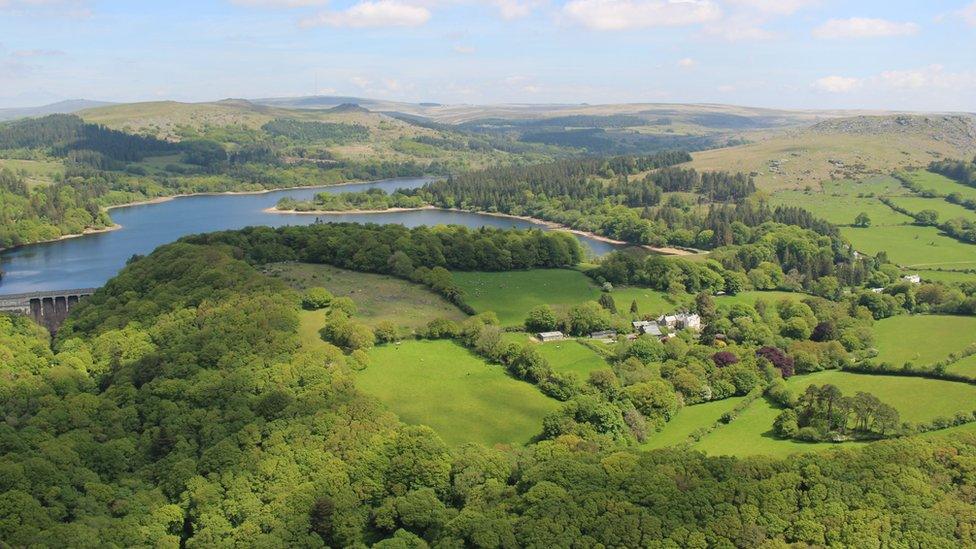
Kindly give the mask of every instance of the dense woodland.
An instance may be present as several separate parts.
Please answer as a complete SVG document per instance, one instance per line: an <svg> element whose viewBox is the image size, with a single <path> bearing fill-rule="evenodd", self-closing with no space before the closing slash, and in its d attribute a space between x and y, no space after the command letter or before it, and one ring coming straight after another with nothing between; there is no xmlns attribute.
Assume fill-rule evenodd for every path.
<svg viewBox="0 0 976 549"><path fill-rule="evenodd" d="M624 395L636 408L666 414L670 404L654 398L655 383L645 378L620 389L595 381L544 426L547 439L520 449L445 446L428 428L405 426L355 389L349 373L353 358L340 350L300 351L296 333L301 297L234 256L258 257L261 239L270 238L269 250L280 250L273 233L257 230L240 236L245 247L177 243L134 261L76 312L50 349L44 333L24 320L0 317L0 355L4 356L0 406L6 420L0 428L0 537L10 545L119 546L151 545L196 547L241 544L269 547L376 544L387 547L572 545L659 546L849 545L951 546L975 544L970 461L976 453L976 438L895 439L855 451L794 457L790 460L711 458L681 449L637 453L586 424L605 414L603 391ZM692 364L729 362L703 357L682 361ZM646 351L628 350L638 362Z"/></svg>
<svg viewBox="0 0 976 549"><path fill-rule="evenodd" d="M972 161L956 160L949 160L937 161L930 164L929 170L958 181L969 186L976 186L976 156Z"/></svg>
<svg viewBox="0 0 976 549"><path fill-rule="evenodd" d="M109 191L105 185L84 184L73 181L64 182L53 185L30 188L22 177L9 170L0 170L0 249L36 242L55 239L65 235L78 234L87 229L103 228L112 224L107 214L101 210L99 199Z"/></svg>
<svg viewBox="0 0 976 549"><path fill-rule="evenodd" d="M533 345L508 342L495 314L475 314L450 271L579 267L584 253L574 236L558 232L340 223L242 230L192 236L131 260L124 270L73 312L55 339L22 317L0 316L0 541L13 546L492 547L724 547L843 546L945 547L974 545L976 436L961 434L922 438L908 435L976 421L976 409L921 425L904 422L889 404L868 393L845 395L831 384L791 393L784 379L823 370L848 370L950 379L939 365L878 364L871 327L879 320L904 313L976 314L976 284L909 283L883 258L859 256L841 239L836 228L798 208L769 208L744 174L702 173L679 167L688 153L573 160L456 175L413 192L332 194L317 203L339 209L431 205L530 215L638 243L713 249L708 259L696 261L629 250L612 253L586 272L604 290L598 301L578 303L561 312L544 305L530 311L524 328L583 335L600 330L631 331L633 320L652 318L633 304L615 302L615 285L657 289L704 319L702 334L681 330L671 338L624 338L600 351L608 366L582 379L555 371ZM35 241L110 223L100 206L137 197L239 184L279 186L285 181L423 172L418 164L286 164L278 147L309 140L360 140L361 130L277 119L265 128L275 143L256 142L231 150L203 135L177 145L132 137L61 117L0 128L0 149L44 149L68 162L62 181L30 189L19 175L0 173L0 246ZM448 446L428 427L405 425L379 403L357 391L352 371L371 367L367 349L406 338L450 339L561 403L543 421L534 442L523 447ZM747 403L763 397L779 410L772 434L801 441L884 440L864 448L780 458L710 458L683 447L646 452L636 450L685 406L736 397ZM360 323L355 302L315 287L302 295L257 270L265 264L292 261L327 264L356 271L386 274L423 284L472 315L460 322L436 318L417 331ZM807 292L806 297L718 307L714 296L753 289ZM179 156L179 166L153 175L127 164L158 145ZM322 345L310 351L298 338L301 308L323 315Z"/></svg>
<svg viewBox="0 0 976 549"><path fill-rule="evenodd" d="M667 151L651 155L574 159L527 166L496 168L454 175L413 190L405 190L385 196L369 192L317 196L313 201L303 202L285 199L277 206L281 209L305 211L328 210L411 208L423 205L529 216L633 243L659 246L672 245L709 249L733 243L732 223L738 221L754 226L770 220L797 224L835 235L837 230L796 208L772 210L764 205L753 205L747 201L756 189L749 175L720 172L699 173L694 170L671 167L691 159L686 152ZM692 193L695 198L664 194L675 192ZM704 214L698 206L705 204Z"/></svg>

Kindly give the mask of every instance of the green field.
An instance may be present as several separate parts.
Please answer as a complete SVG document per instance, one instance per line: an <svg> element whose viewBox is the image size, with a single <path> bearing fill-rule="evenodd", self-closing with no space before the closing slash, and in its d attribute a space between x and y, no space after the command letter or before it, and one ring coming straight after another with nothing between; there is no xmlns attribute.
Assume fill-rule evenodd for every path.
<svg viewBox="0 0 976 549"><path fill-rule="evenodd" d="M976 188L970 187L936 173L925 171L915 171L907 174L910 179L920 184L922 189L926 190L930 190L942 195L957 193L966 198L976 199Z"/></svg>
<svg viewBox="0 0 976 549"><path fill-rule="evenodd" d="M316 286L324 287L337 296L347 296L353 299L358 307L357 318L370 325L386 320L405 328L418 328L435 318L448 318L459 321L467 317L463 312L440 296L430 291L424 286L389 276L350 271L326 265L295 263L269 264L264 270L272 276L279 278L295 288L300 289Z"/></svg>
<svg viewBox="0 0 976 549"><path fill-rule="evenodd" d="M800 301L809 297L809 295L795 292L775 291L747 291L732 295L726 295L715 297L716 304L720 306L730 306L736 304L743 304L754 305L760 298L770 304L773 304L785 299Z"/></svg>
<svg viewBox="0 0 976 549"><path fill-rule="evenodd" d="M773 420L781 413L780 409L774 408L765 398L759 398L752 403L729 424L720 426L691 447L710 455L728 455L742 457L746 456L765 455L775 457L784 457L795 453L819 451L842 446L834 443L808 443L774 438L772 431ZM850 442L842 444L846 449L863 443Z"/></svg>
<svg viewBox="0 0 976 549"><path fill-rule="evenodd" d="M654 449L683 444L693 432L701 428L710 426L724 414L734 408L744 397L731 398L684 407L669 421L661 431L649 434L647 442L642 445L642 449Z"/></svg>
<svg viewBox="0 0 976 549"><path fill-rule="evenodd" d="M638 311L640 315L659 315L673 311L678 305L670 300L666 293L657 291L651 289L634 287L616 287L611 293L620 312L626 314L629 310L631 303L636 300L638 305Z"/></svg>
<svg viewBox="0 0 976 549"><path fill-rule="evenodd" d="M387 345L375 348L370 353L370 365L356 376L358 386L365 392L378 398L405 422L430 426L448 443L454 445L471 442L489 445L504 443L524 444L541 432L543 416L558 408L558 402L545 396L532 385L509 377L501 366L490 365L457 344L447 341L409 341L396 345Z"/></svg>
<svg viewBox="0 0 976 549"><path fill-rule="evenodd" d="M879 321L874 325L875 347L880 351L876 361L887 362L899 367L907 361L913 361L917 367L927 366L943 359L953 352L960 352L968 345L976 341L976 317L937 315L901 315Z"/></svg>
<svg viewBox="0 0 976 549"><path fill-rule="evenodd" d="M865 392L873 394L882 401L894 407L899 411L902 421L923 422L939 417L950 417L960 411L973 411L976 407L976 386L964 383L914 377L900 376L869 375L838 371L826 371L804 376L799 376L789 379L788 386L795 392L800 393L808 386L830 384L837 386L846 396L852 396L857 392Z"/></svg>
<svg viewBox="0 0 976 549"><path fill-rule="evenodd" d="M54 161L38 160L0 159L0 170L9 169L19 174L25 174L28 186L44 185L52 183L57 176L63 176L65 169L64 165L60 162Z"/></svg>
<svg viewBox="0 0 976 549"><path fill-rule="evenodd" d="M573 373L582 381L586 381L591 371L610 367L606 361L593 350L574 340L561 341L539 344L538 349L542 355L549 361L550 365L556 372L565 373Z"/></svg>
<svg viewBox="0 0 976 549"><path fill-rule="evenodd" d="M522 324L527 314L533 307L543 304L551 305L558 312L578 303L599 298L600 291L585 274L579 271L562 269L537 269L537 270L502 272L454 272L454 280L464 290L466 302L479 312L494 311L504 326L513 326Z"/></svg>
<svg viewBox="0 0 976 549"><path fill-rule="evenodd" d="M964 282L976 282L976 273L952 271L938 271L922 270L913 272L920 275L923 280L949 283Z"/></svg>
<svg viewBox="0 0 976 549"><path fill-rule="evenodd" d="M860 228L845 227L841 229L842 236L848 239L858 251L874 256L881 251L885 251L892 262L905 266L927 267L976 268L976 245L966 244L941 234L937 228L910 225L900 226Z"/></svg>
<svg viewBox="0 0 976 549"><path fill-rule="evenodd" d="M862 198L854 196L839 196L812 192L792 191L784 191L772 195L771 200L772 205L794 206L801 207L808 210L816 216L836 225L851 225L856 217L862 212L867 213L871 220L873 226L899 225L912 222L912 218L892 209L876 198Z"/></svg>
<svg viewBox="0 0 976 549"><path fill-rule="evenodd" d="M976 355L971 355L947 366L947 372L967 376L976 379Z"/></svg>
<svg viewBox="0 0 976 549"><path fill-rule="evenodd" d="M916 213L926 210L932 210L938 212L938 219L940 223L951 219L962 218L971 221L976 221L976 212L967 209L959 205L948 202L940 198L928 198L916 196L908 196L904 197L897 197L891 199L896 205L911 212Z"/></svg>

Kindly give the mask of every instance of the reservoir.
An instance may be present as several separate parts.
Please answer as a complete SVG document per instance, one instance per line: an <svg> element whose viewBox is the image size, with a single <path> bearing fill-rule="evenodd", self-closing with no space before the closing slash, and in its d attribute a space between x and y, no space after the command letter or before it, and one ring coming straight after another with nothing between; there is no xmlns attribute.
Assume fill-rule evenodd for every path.
<svg viewBox="0 0 976 549"><path fill-rule="evenodd" d="M428 178L400 178L357 184L284 190L255 194L225 194L189 196L158 203L119 207L111 210L111 218L123 227L117 230L47 243L32 245L4 252L0 256L0 268L6 273L0 283L0 295L72 288L100 287L123 267L127 259L136 254L148 254L160 245L172 242L186 235L262 225L273 226L311 224L317 219L324 222L396 223L409 227L424 225L453 224L476 228L485 226L504 228L548 228L530 221L466 212L427 210L365 214L316 215L267 213L262 210L274 206L283 196L307 201L320 192L338 193L380 188L390 192L398 188L417 188L428 182ZM615 249L614 245L578 235L583 246L597 257Z"/></svg>

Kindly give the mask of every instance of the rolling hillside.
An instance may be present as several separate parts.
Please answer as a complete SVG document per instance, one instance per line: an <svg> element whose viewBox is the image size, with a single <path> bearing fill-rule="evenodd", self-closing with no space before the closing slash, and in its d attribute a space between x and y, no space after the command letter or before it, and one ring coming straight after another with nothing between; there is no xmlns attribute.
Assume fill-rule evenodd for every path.
<svg viewBox="0 0 976 549"><path fill-rule="evenodd" d="M972 156L976 150L976 117L969 115L892 115L858 116L826 120L808 127L752 136L755 142L744 145L695 153L693 167L705 170L728 170L755 173L757 186L767 190L796 189L820 185L823 181L846 179L860 179L871 175L888 174L896 170L924 166L933 160L945 157L955 158Z"/></svg>

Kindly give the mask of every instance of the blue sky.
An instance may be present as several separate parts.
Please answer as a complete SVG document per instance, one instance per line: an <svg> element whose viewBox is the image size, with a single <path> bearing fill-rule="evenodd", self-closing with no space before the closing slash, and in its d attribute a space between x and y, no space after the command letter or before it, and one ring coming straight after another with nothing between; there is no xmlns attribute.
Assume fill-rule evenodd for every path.
<svg viewBox="0 0 976 549"><path fill-rule="evenodd" d="M0 0L0 106L34 105L69 98L133 101L168 99L188 101L321 94L451 103L523 103L710 102L786 108L847 108L976 111L976 0L949 1L713 0L202 0L192 1Z"/></svg>

